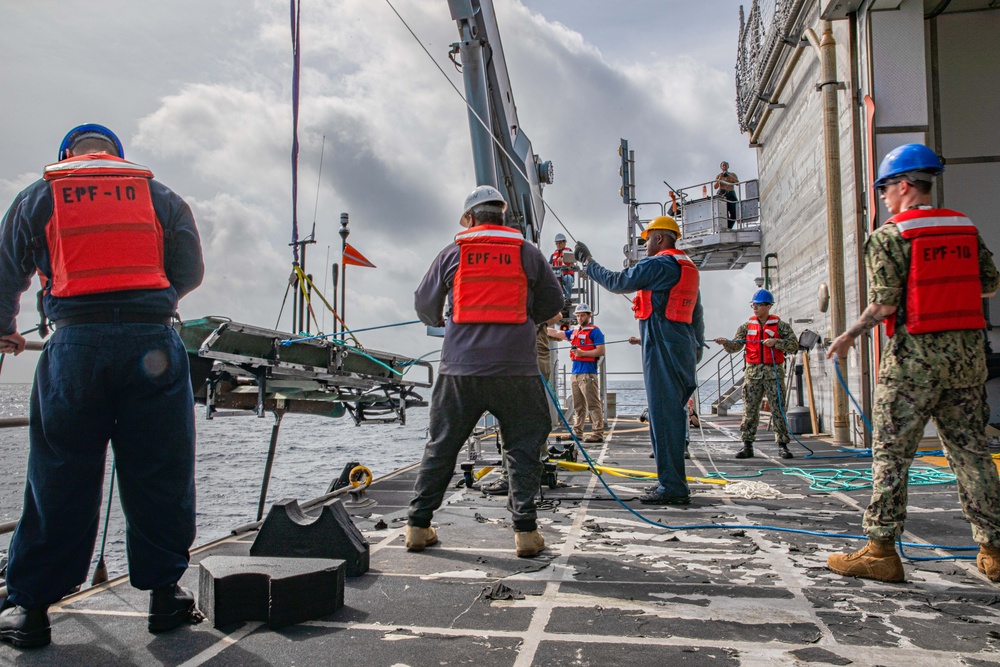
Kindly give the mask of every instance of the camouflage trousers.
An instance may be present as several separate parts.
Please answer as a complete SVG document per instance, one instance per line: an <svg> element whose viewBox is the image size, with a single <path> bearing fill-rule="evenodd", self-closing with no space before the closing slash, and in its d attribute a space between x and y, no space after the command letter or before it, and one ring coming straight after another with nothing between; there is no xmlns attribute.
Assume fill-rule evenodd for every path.
<svg viewBox="0 0 1000 667"><path fill-rule="evenodd" d="M874 411L873 488L871 501L864 515L863 526L866 534L874 539L891 540L903 532L908 498L908 472L928 419L933 419L952 471L956 475L959 499L966 519L971 523L974 540L979 544L988 544L1000 547L1000 477L986 447L985 427L990 417L984 387L950 388L884 382L878 386Z"/></svg>
<svg viewBox="0 0 1000 667"><path fill-rule="evenodd" d="M741 437L744 442L754 442L758 426L760 407L762 399L766 395L773 414L771 423L776 435L777 442L785 444L790 442L791 437L786 424L779 409L778 382L782 382L784 377L780 376L777 382L772 378L764 379L746 380L742 389L742 398L744 406L744 415L740 427Z"/></svg>

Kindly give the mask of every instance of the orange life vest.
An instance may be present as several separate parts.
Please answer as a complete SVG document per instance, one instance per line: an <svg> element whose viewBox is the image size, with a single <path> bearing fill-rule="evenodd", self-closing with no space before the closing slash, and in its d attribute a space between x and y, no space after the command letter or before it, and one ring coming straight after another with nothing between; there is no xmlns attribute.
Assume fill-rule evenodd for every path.
<svg viewBox="0 0 1000 667"><path fill-rule="evenodd" d="M886 320L886 335L893 336L898 313L910 334L919 334L958 330L981 329L987 325L983 313L979 270L977 230L968 218L954 210L921 208L905 211L892 217L888 222L897 225L903 238L910 242L911 250L904 303L900 309Z"/></svg>
<svg viewBox="0 0 1000 667"><path fill-rule="evenodd" d="M452 297L453 303L452 321L461 324L498 323L505 324L521 324L527 321L527 278L521 263L521 247L524 240L520 233L509 227L494 225L477 225L457 234L455 240L459 247L459 262L454 281Z"/></svg>
<svg viewBox="0 0 1000 667"><path fill-rule="evenodd" d="M569 251L566 249L561 250L556 249L550 257L549 262L552 267L557 270L557 274L562 275L570 275L573 273L572 268L572 262L565 262L565 254Z"/></svg>
<svg viewBox="0 0 1000 667"><path fill-rule="evenodd" d="M785 360L783 351L763 345L763 341L769 338L780 338L778 331L779 318L774 315L770 315L762 327L756 317L752 317L748 323L745 346L745 359L747 364L755 364L778 365L783 364Z"/></svg>
<svg viewBox="0 0 1000 667"><path fill-rule="evenodd" d="M579 327L573 334L570 340L571 344L570 357L572 361L591 362L595 363L599 361L599 357L584 356L576 354L578 350L583 350L588 351L596 349L596 346L593 342L591 336L596 327L592 325L584 327Z"/></svg>
<svg viewBox="0 0 1000 667"><path fill-rule="evenodd" d="M686 255L683 251L676 249L667 249L659 252L656 256L665 255L673 255L681 269L681 275L679 280L670 290L665 311L666 320L690 324L693 319L693 313L697 303L700 277L697 267ZM646 320L652 315L652 290L638 290L637 294L633 301L633 308L635 319Z"/></svg>
<svg viewBox="0 0 1000 667"><path fill-rule="evenodd" d="M145 289L162 289L170 286L164 270L164 235L153 207L149 185L152 173L146 168L106 154L90 154L71 158L45 167L44 179L50 182L54 205L52 215L46 226L46 239L52 266L52 296L69 297L97 293Z"/></svg>

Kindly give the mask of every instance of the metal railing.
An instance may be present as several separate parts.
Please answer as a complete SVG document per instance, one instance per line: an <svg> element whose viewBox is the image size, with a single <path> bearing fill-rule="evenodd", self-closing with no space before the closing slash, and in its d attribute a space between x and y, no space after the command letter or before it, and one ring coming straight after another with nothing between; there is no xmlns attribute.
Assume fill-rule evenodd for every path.
<svg viewBox="0 0 1000 667"><path fill-rule="evenodd" d="M698 369L699 375L699 382L697 393L700 413L704 413L706 408L710 414L714 405L721 401L729 389L736 385L743 376L745 368L744 355L728 354L723 347L706 359L704 359ZM701 380L702 370L712 367L713 360L715 364L715 371L705 379Z"/></svg>
<svg viewBox="0 0 1000 667"><path fill-rule="evenodd" d="M789 36L785 34L789 27L789 20L797 15L802 6L802 0L753 0L749 13L745 15L741 5L736 70L736 105L741 131L752 131L759 114L766 105L761 103L766 97L766 86L775 68L781 45Z"/></svg>
<svg viewBox="0 0 1000 667"><path fill-rule="evenodd" d="M728 231L747 231L760 229L759 201L759 183L756 178L733 184L737 199L731 202L715 192L715 181L712 180L686 187L676 191L679 197L674 215L682 229L682 240ZM730 203L735 205L733 225L729 225L728 207Z"/></svg>

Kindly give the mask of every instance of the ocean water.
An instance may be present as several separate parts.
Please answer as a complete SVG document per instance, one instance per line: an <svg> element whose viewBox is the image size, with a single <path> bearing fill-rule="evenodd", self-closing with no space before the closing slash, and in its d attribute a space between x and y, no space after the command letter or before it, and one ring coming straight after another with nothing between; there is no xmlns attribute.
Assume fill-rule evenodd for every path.
<svg viewBox="0 0 1000 667"><path fill-rule="evenodd" d="M265 508L282 498L294 498L302 502L322 495L348 462L356 461L371 469L376 478L420 460L427 437L429 408L413 408L407 411L407 424L377 424L358 426L348 417L333 419L309 415L286 414L281 425ZM203 406L196 406L197 449L196 470L198 545L229 535L232 528L255 520L273 419L241 416L205 419ZM0 429L0 524L20 518L28 453L27 427ZM105 561L111 577L126 573L124 522L116 490L111 506ZM609 381L610 390L617 392L619 416L638 415L646 403L642 381ZM30 384L0 384L0 417L27 416ZM111 458L109 454L106 470L104 495L106 508ZM5 552L11 535L0 535L0 552ZM100 550L100 534L95 552ZM429 399L430 389L422 394Z"/></svg>

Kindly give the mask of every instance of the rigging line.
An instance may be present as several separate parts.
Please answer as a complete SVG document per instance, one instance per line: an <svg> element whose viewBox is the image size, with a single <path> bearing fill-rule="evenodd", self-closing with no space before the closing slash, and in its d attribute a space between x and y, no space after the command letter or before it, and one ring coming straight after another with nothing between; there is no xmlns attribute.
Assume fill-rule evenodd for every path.
<svg viewBox="0 0 1000 667"><path fill-rule="evenodd" d="M326 260L324 268L324 282L323 293L325 293L327 286L327 280L329 276L325 268L331 266L329 259L330 259L330 245L327 245L327 251ZM323 316L321 330L325 329L325 320L326 310L323 310ZM325 135L324 138L325 141Z"/></svg>
<svg viewBox="0 0 1000 667"><path fill-rule="evenodd" d="M324 156L325 148L325 135L322 136L321 153L318 172L316 196L314 204L314 216L312 224L314 231L318 213L318 202L321 185L321 180Z"/></svg>
<svg viewBox="0 0 1000 667"><path fill-rule="evenodd" d="M760 524L707 524L673 525L652 520L632 508L615 493L596 469L598 465L583 446L568 423L555 395L548 382L540 375L547 393L563 425L569 432L578 449L583 455L588 466L614 500L624 509L644 523L660 529L675 531L684 530L737 529L760 531L769 531L869 541L869 536L825 531L817 531ZM897 537L897 544L901 547L940 549L959 551L978 550L978 545L968 546L932 545L902 541L901 537ZM939 558L943 560L963 560L974 559L976 556L948 556Z"/></svg>
<svg viewBox="0 0 1000 667"><path fill-rule="evenodd" d="M307 285L305 281L299 280L299 286L308 308L308 312L311 317L312 321L319 328L319 319L316 315L313 307L310 294L307 287L315 287L311 280L309 280Z"/></svg>
<svg viewBox="0 0 1000 667"><path fill-rule="evenodd" d="M19 333L22 336L27 335L34 332L39 330L40 326L37 326ZM0 371L2 371L3 364L6 357L8 353L0 353Z"/></svg>
<svg viewBox="0 0 1000 667"><path fill-rule="evenodd" d="M339 314L330 304L322 293L317 290L316 293L319 298L346 330L349 328ZM311 279L297 266L293 266L293 268L300 281L307 282L313 284ZM359 348L364 348L364 347L357 338L352 335L352 338Z"/></svg>
<svg viewBox="0 0 1000 667"><path fill-rule="evenodd" d="M501 153L506 157L512 168L520 174L527 182L531 182L527 175L494 135L490 127L470 104L466 98L437 61L394 6L390 0L385 0L386 3L399 19L404 26L456 93L463 101L469 111L490 135L493 142ZM543 200L543 205L555 218L559 224L571 239L576 243L577 240L548 203Z"/></svg>
<svg viewBox="0 0 1000 667"><path fill-rule="evenodd" d="M297 205L298 183L298 162L299 144L298 139L300 60L300 11L299 0L290 0L290 15L293 58L292 77L292 103L293 131L291 155L292 181L292 235L293 263L297 265L299 260Z"/></svg>
<svg viewBox="0 0 1000 667"><path fill-rule="evenodd" d="M849 388L839 368L838 355L833 355L833 364L839 381L860 415L869 433L873 435L873 428L870 421L861 408Z"/></svg>
<svg viewBox="0 0 1000 667"><path fill-rule="evenodd" d="M280 307L278 317L274 328L276 331L280 323L281 317L283 313L283 310L286 304L289 292L292 284L290 280L286 286L286 291Z"/></svg>
<svg viewBox="0 0 1000 667"><path fill-rule="evenodd" d="M420 323L420 320L409 321L350 330L331 333L293 339L286 339L279 342L283 346L288 346L292 344L313 340L330 338L336 336L349 335L358 332L389 328Z"/></svg>

